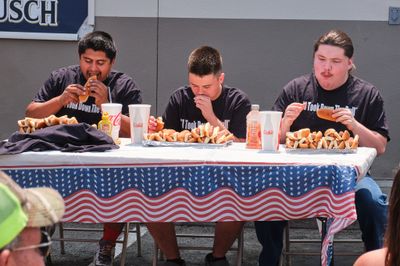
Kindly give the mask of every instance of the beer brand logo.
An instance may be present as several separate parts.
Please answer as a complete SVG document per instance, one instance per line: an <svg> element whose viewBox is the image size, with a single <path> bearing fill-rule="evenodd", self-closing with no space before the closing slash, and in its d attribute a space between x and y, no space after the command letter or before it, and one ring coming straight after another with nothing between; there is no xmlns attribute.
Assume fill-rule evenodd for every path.
<svg viewBox="0 0 400 266"><path fill-rule="evenodd" d="M27 1L15 0L0 0L0 22L4 22L19 23L22 21L32 24L38 24L41 26L58 26L58 0L31 0Z"/></svg>

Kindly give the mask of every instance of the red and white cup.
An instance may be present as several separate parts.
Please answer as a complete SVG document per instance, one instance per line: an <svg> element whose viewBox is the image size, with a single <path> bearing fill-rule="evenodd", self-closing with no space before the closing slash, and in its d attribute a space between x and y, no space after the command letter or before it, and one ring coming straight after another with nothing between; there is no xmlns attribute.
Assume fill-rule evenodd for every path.
<svg viewBox="0 0 400 266"><path fill-rule="evenodd" d="M282 116L282 112L276 111L261 111L260 114L261 136L262 150L275 152L279 150L280 127L281 120Z"/></svg>
<svg viewBox="0 0 400 266"><path fill-rule="evenodd" d="M121 118L122 104L116 103L103 103L102 105L101 103L101 108L102 112L107 112L112 125L111 134L111 136L115 142L119 138L119 134L121 123Z"/></svg>
<svg viewBox="0 0 400 266"><path fill-rule="evenodd" d="M145 134L148 132L148 122L150 114L150 111L151 105L147 104L130 104L132 105L128 105L129 109L130 124L131 138L131 143L136 144L141 144Z"/></svg>

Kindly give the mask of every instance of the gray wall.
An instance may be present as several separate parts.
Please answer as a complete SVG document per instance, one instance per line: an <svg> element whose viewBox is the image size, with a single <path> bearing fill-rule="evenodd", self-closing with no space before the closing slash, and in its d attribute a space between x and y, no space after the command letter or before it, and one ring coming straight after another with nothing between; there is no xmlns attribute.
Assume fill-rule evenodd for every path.
<svg viewBox="0 0 400 266"><path fill-rule="evenodd" d="M323 33L332 28L339 28L347 32L352 37L355 47L356 75L369 81L379 88L383 96L390 127L392 140L388 145L386 154L376 160L373 167L373 175L390 177L399 160L399 151L396 146L399 141L400 125L396 123L398 119L397 104L400 98L399 91L400 50L397 46L400 42L400 26L389 26L387 22L371 21L278 20L250 19L196 19L174 18L130 18L96 17L96 29L110 32L115 39L119 50L116 67L134 77L144 92L144 101L153 105L152 114L161 114L171 92L178 87L185 84L187 79L186 66L187 56L192 49L205 44L218 48L222 53L227 84L240 88L247 92L254 103L259 103L263 109L269 109L283 86L292 78L311 71L313 41ZM0 89L0 111L3 116L0 137L7 138L16 128L16 121L24 116L24 109L38 88L48 76L52 69L66 65L77 63L76 42L15 40L0 40L0 55L4 62L0 66L1 91Z"/></svg>

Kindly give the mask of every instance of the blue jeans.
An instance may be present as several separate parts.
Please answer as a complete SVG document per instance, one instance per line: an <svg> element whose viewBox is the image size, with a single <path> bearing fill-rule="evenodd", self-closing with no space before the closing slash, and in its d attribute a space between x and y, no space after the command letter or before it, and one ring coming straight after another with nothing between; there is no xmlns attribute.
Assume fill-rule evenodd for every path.
<svg viewBox="0 0 400 266"><path fill-rule="evenodd" d="M387 201L387 197L381 190L377 184L370 176L366 176L359 181L355 188L355 202L358 220L362 234L362 239L364 243L366 251L382 248L383 244L383 238L385 231L387 220L387 210L388 206ZM259 222L255 222L255 226L257 237L262 246L262 250L259 257L259 266L278 266L283 244L283 231L288 221L279 221L263 222Z"/></svg>

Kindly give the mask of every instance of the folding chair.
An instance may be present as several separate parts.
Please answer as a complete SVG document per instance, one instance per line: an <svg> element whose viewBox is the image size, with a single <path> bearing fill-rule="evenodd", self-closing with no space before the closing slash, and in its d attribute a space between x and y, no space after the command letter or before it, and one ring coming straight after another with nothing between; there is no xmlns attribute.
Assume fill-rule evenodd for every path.
<svg viewBox="0 0 400 266"><path fill-rule="evenodd" d="M97 228L93 228L71 227L64 227L64 223L59 223L59 238L51 238L55 241L60 241L60 248L61 254L65 254L65 241L72 242L98 242L99 238L96 239L92 238L91 239L85 238L68 238L64 236L64 232L67 231L90 232L102 232L104 229ZM122 243L122 247L120 263L121 266L125 266L127 248L128 240L129 233L136 233L137 243L137 256L141 258L141 241L140 224L135 222L135 228L130 230L130 223L126 223L124 227L123 236L122 240L117 240L116 243Z"/></svg>
<svg viewBox="0 0 400 266"><path fill-rule="evenodd" d="M292 244L320 244L317 246L321 247L322 242L321 238L294 238L290 236L290 226L291 222L288 223L284 230L284 238L282 254L280 261L280 266L292 266L291 256L321 256L321 249L312 252L308 252L303 250L296 250L291 247ZM362 243L362 240L358 238L346 238L340 239L334 238L334 244L343 243ZM358 256L362 253L353 251L339 252L335 251L333 255L344 256ZM334 257L332 257L332 266L334 263Z"/></svg>
<svg viewBox="0 0 400 266"><path fill-rule="evenodd" d="M290 221L284 232L284 244L280 265L291 266L291 257L296 255L307 256L320 256L320 250L313 252L305 252L293 250L291 247L291 244L306 243L317 243L321 244L321 239L313 238L315 239L295 238L290 238ZM389 178L379 178L381 179L376 179L376 181L383 191L389 196L391 187L393 183L393 179ZM361 238L334 238L334 244L344 243L357 244L363 245ZM344 256L359 256L363 252L358 252L354 251L347 251L341 252L335 251L333 255ZM349 229L345 228L342 232L344 232Z"/></svg>

